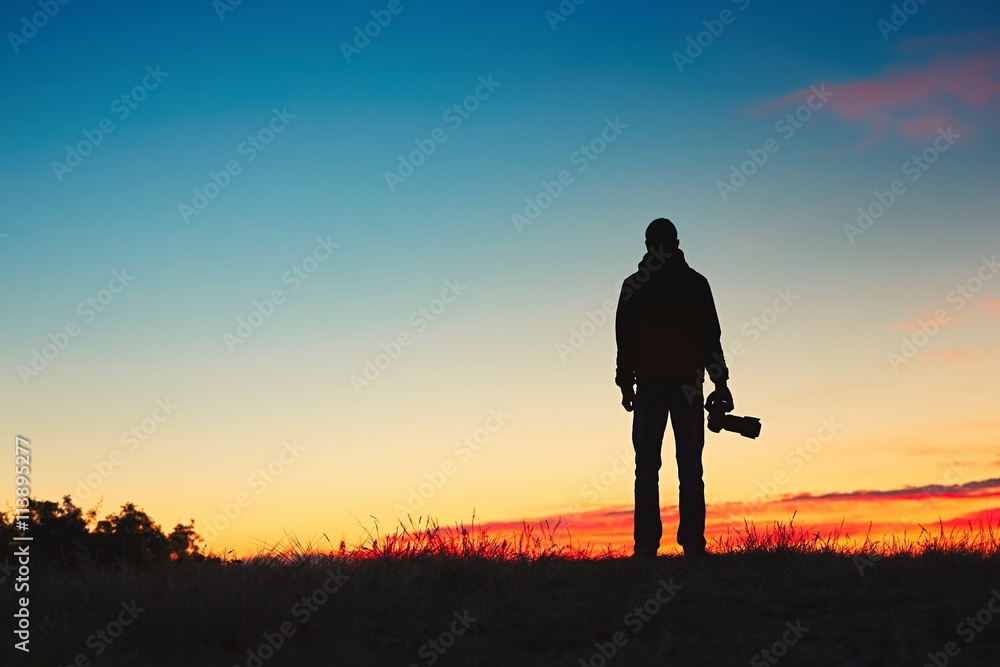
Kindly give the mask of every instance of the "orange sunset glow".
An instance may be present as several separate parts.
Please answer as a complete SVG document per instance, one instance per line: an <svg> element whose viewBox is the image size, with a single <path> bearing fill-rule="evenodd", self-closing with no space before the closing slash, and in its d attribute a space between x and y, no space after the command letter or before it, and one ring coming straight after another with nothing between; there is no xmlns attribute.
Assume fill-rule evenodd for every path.
<svg viewBox="0 0 1000 667"><path fill-rule="evenodd" d="M153 38L93 39L72 58L59 57L61 40L80 37L68 9L9 55L9 86L32 104L10 101L3 162L0 267L5 285L2 394L4 430L32 442L31 497L71 500L101 518L132 501L165 527L191 521L212 553L249 554L278 543L355 544L414 518L516 529L524 523L559 522L573 541L630 550L635 467L632 420L616 384L616 315L624 282L647 252L645 229L657 217L674 221L682 256L712 287L735 414L762 420L758 439L708 431L703 456L708 540L749 524L789 522L822 534L898 536L989 521L1000 512L1000 420L996 418L1000 361L1000 190L996 187L1000 69L995 13L963 18L929 2L907 25L879 24L883 8L865 6L807 18L740 1L722 35L694 38L714 20L688 8L641 19L590 3L562 22L520 7L503 16L467 8L475 32L453 31L443 8L406 9L366 48L336 46L355 26L345 8L313 8L321 19L277 24L249 3L215 18L158 18L177 27ZM673 433L667 425L659 481L663 552L677 552L678 482ZM429 29L456 41L441 52L421 48ZM188 29L198 26L191 46L167 39ZM120 20L93 15L95 36ZM325 24L338 38L304 39Z"/></svg>

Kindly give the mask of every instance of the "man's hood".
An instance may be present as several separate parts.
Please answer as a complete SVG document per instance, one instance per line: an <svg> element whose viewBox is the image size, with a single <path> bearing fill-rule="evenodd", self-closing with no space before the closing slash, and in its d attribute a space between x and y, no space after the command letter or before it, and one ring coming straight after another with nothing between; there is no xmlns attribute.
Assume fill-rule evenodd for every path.
<svg viewBox="0 0 1000 667"><path fill-rule="evenodd" d="M688 268L688 265L684 257L683 250L677 249L668 253L663 253L657 250L651 251L647 251L639 263L637 268L641 273L644 269L654 275L665 270L671 272Z"/></svg>

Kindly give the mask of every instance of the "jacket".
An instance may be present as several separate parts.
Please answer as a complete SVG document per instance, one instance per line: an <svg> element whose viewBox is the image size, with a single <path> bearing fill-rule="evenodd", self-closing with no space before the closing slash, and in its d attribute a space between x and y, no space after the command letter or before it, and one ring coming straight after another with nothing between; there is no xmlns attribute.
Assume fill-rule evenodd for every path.
<svg viewBox="0 0 1000 667"><path fill-rule="evenodd" d="M616 312L617 366L615 382L621 387L647 381L702 382L705 369L713 381L727 380L729 376L721 345L721 328L709 283L702 275L689 267L680 249L669 253L647 252L638 265L639 270L624 281Z"/></svg>

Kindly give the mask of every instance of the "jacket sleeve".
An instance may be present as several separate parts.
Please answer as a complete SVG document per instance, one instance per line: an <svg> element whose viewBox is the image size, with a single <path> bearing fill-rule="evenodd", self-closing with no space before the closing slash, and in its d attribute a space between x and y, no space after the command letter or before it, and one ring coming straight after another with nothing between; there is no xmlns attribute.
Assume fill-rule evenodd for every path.
<svg viewBox="0 0 1000 667"><path fill-rule="evenodd" d="M635 382L635 319L634 304L630 303L632 292L626 281L623 285L617 306L615 323L616 327L617 361L615 383L620 387L631 387Z"/></svg>
<svg viewBox="0 0 1000 667"><path fill-rule="evenodd" d="M702 300L701 333L701 347L703 364L711 381L716 382L728 380L729 372L725 360L721 342L721 327L710 286L704 278L704 291Z"/></svg>

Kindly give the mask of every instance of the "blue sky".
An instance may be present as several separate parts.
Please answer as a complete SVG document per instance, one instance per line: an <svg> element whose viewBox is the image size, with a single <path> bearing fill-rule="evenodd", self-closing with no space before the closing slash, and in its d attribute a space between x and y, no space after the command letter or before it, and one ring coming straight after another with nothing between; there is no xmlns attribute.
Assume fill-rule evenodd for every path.
<svg viewBox="0 0 1000 667"><path fill-rule="evenodd" d="M294 488L274 492L273 508L308 497L329 506L339 528L345 511L385 514L451 442L498 404L516 406L523 417L503 433L507 453L454 481L455 494L436 497L441 514L463 513L479 502L501 518L555 508L614 446L627 446L627 415L615 413L613 327L603 326L575 357L561 361L554 346L615 291L641 256L643 227L659 215L675 220L689 261L712 282L727 344L745 342L747 353L732 361L738 406L769 415L776 453L831 411L855 415L858 447L884 434L874 397L893 392L890 429L915 429L904 415L944 380L965 386L996 365L994 306L1000 282L986 284L977 302L910 367L887 371L886 358L908 323L946 306L946 292L997 250L997 39L1000 14L993 3L927 3L886 39L877 22L891 16L892 3L717 3L680 7L588 1L553 29L545 15L559 3L498 5L410 2L348 63L341 46L388 4L245 1L221 17L211 1L106 6L70 1L26 42L0 48L5 128L0 144L0 270L5 285L1 396L12 409L6 429L36 433L62 458L37 480L41 495L60 496L160 397L170 394L186 406L149 443L157 448L106 483L109 505L132 499L171 515L209 517L217 497L207 493L180 504L167 493L192 457L204 457L192 477L224 496L239 485L233 462L263 456L289 436L311 441L315 458ZM937 124L954 124L963 136L865 233L850 244L843 228L901 173L903 163L932 144ZM451 279L469 287L368 390L354 392L350 380ZM775 124L822 82L837 91L730 198L721 200L717 184L776 132ZM136 277L41 374L25 383L18 370L124 267ZM564 451L563 434L583 452L548 490L504 501L508 472L542 485ZM288 298L246 342L231 353L223 336L276 288ZM574 181L520 234L510 219L565 169ZM448 138L392 191L384 175L439 127ZM781 288L802 296L788 314L750 343L742 327L768 308ZM938 460L915 464L887 478L884 459L857 475L872 486L926 482ZM232 161L240 171L188 224L178 210ZM294 292L281 277L314 251L319 237L340 245ZM72 171L57 176L52 168L106 118L115 126ZM674 58L726 11L731 22L680 72ZM604 152L580 171L572 156L610 123L620 128ZM442 114L477 91L482 78L499 83L455 129ZM852 484L848 454L830 478L803 477L801 490L841 490ZM17 34L39 5L15 1L0 10L0 28ZM241 144L271 124L276 109L287 120L251 162ZM721 461L729 500L754 484ZM934 419L965 420L966 395L956 395ZM147 88L124 119L120 99L145 81ZM377 469L388 452L397 465L382 478L347 472ZM628 499L626 481L607 500ZM263 517L247 523L247 536L266 524ZM954 88L964 72L972 91ZM328 488L323 469L344 488Z"/></svg>

